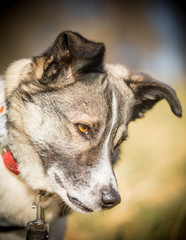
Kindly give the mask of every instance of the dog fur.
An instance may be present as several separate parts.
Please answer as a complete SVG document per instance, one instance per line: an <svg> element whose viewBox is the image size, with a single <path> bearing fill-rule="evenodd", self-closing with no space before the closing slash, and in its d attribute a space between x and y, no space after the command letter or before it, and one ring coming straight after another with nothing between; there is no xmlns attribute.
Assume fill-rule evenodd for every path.
<svg viewBox="0 0 186 240"><path fill-rule="evenodd" d="M161 99L166 99L175 115L181 117L182 113L181 106L174 90L169 86L152 78L148 75L140 72L132 72L122 65L114 65L104 64L104 55L105 49L104 44L87 40L77 33L67 31L60 34L52 46L44 54L28 59L21 59L11 64L6 71L2 82L5 86L5 90L1 94L1 102L5 102L7 107L4 123L4 130L1 146L9 145L12 153L18 164L21 173L18 177L8 171L1 160L0 165L1 178L0 185L0 217L6 218L11 224L25 226L28 221L34 219L35 213L31 208L39 190L44 190L54 198L54 202L46 212L46 220L50 221L63 214L67 206L71 209L84 213L108 209L119 203L120 199L113 167L116 160L119 146L127 137L128 123L144 116L145 112L150 109ZM86 133L81 132L78 128L79 124L88 127Z"/></svg>

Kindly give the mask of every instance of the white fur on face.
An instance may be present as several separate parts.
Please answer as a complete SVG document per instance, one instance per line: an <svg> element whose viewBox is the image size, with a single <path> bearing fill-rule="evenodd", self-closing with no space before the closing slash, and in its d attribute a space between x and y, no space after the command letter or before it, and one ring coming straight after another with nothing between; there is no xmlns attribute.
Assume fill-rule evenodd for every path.
<svg viewBox="0 0 186 240"><path fill-rule="evenodd" d="M97 179L97 181L103 185L106 183L107 185L111 184L114 189L117 190L117 186L115 177L113 173L112 165L110 161L109 153L110 151L109 147L111 138L111 134L114 127L116 123L118 115L118 109L117 111L118 106L116 97L113 91L112 94L112 118L111 127L107 137L104 144L101 156L100 157L100 163L95 172L96 176L95 179Z"/></svg>

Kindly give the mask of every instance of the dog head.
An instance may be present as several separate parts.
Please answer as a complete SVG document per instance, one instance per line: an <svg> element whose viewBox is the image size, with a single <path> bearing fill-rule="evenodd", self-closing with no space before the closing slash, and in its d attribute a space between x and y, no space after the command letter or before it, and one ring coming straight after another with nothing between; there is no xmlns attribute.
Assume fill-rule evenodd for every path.
<svg viewBox="0 0 186 240"><path fill-rule="evenodd" d="M8 115L7 125L9 142L12 151L19 164L21 175L28 185L35 189L42 189L55 192L73 209L82 212L89 212L112 208L120 202L120 197L114 172L113 165L117 159L118 147L127 137L128 124L137 118L141 118L145 112L161 99L166 99L175 115L181 117L181 106L174 90L167 85L158 81L143 73L134 73L120 65L104 65L103 61L105 48L103 44L89 41L76 33L67 31L60 34L51 48L41 56L30 59L21 60L14 63L9 67L5 75L7 89Z"/></svg>

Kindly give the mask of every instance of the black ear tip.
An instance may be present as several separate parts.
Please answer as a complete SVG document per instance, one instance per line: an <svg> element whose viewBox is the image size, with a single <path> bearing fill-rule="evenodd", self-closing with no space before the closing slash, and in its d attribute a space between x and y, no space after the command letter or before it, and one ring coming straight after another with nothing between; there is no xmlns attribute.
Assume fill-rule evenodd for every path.
<svg viewBox="0 0 186 240"><path fill-rule="evenodd" d="M181 118L182 116L182 107L180 102L175 91L176 90L174 90L170 88L170 89L172 93L172 95L169 101L170 106L173 112L176 116Z"/></svg>
<svg viewBox="0 0 186 240"><path fill-rule="evenodd" d="M182 109L180 104L179 108L175 109L174 112L176 116L181 118L182 116Z"/></svg>
<svg viewBox="0 0 186 240"><path fill-rule="evenodd" d="M104 54L106 49L104 43L99 43L100 49L100 53L103 54Z"/></svg>
<svg viewBox="0 0 186 240"><path fill-rule="evenodd" d="M103 44L104 43L91 41L83 37L83 36L76 32L70 31L64 31L58 36L55 42L57 46L57 49L61 48L61 46L67 48L74 57L89 59L99 56L103 56L105 51L105 45Z"/></svg>

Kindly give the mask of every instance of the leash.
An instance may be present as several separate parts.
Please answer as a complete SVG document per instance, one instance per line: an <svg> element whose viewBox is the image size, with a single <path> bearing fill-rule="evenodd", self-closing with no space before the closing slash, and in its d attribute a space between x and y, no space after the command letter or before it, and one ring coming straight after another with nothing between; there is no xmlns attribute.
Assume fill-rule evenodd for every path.
<svg viewBox="0 0 186 240"><path fill-rule="evenodd" d="M12 226L5 218L1 218L0 221L0 232L8 232L13 231L20 230L24 229L24 227L18 226L14 226L16 225Z"/></svg>

